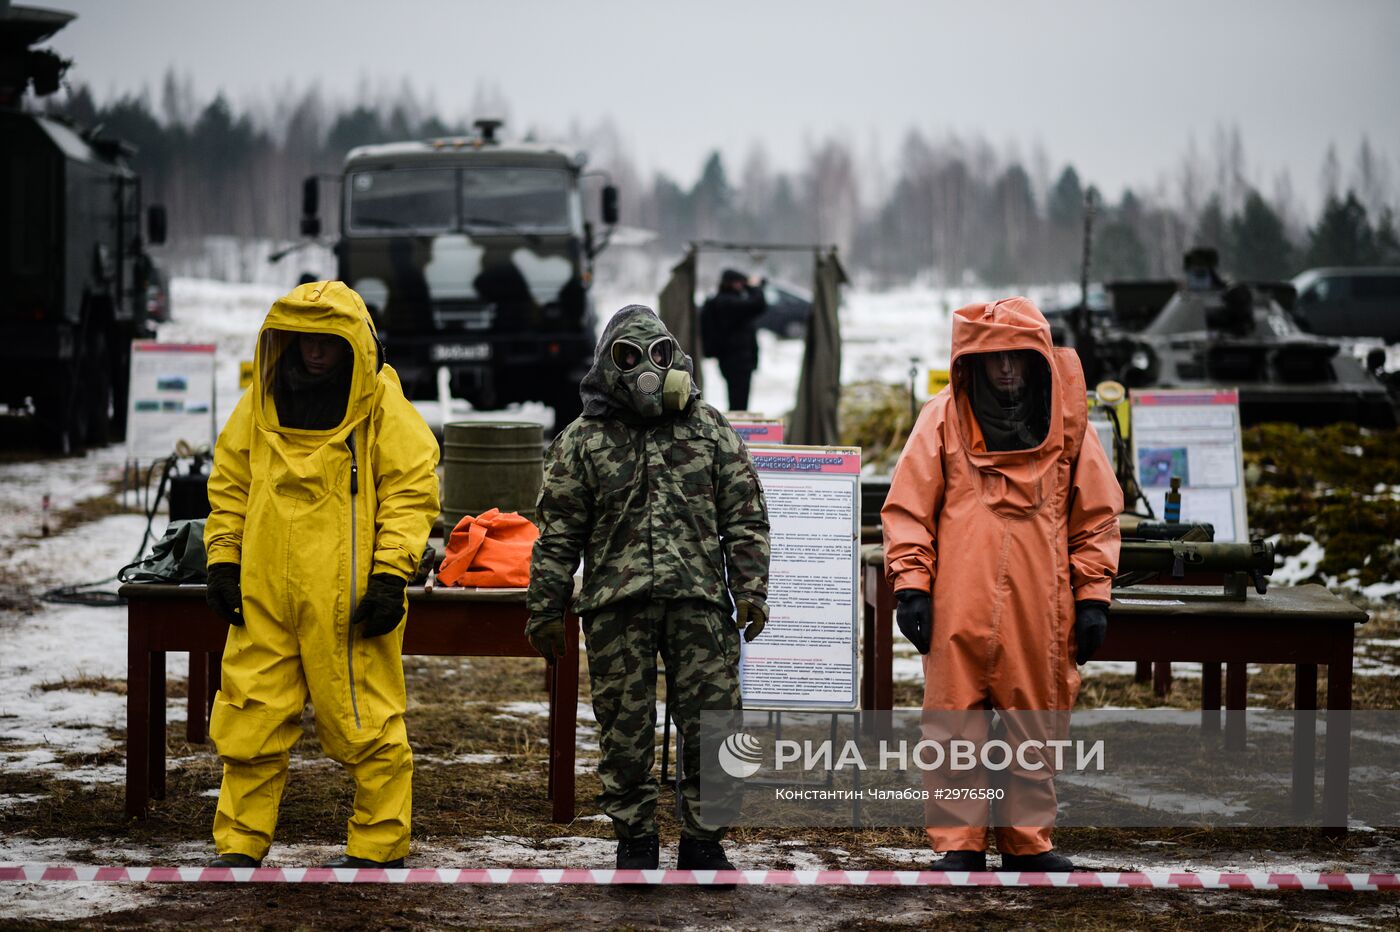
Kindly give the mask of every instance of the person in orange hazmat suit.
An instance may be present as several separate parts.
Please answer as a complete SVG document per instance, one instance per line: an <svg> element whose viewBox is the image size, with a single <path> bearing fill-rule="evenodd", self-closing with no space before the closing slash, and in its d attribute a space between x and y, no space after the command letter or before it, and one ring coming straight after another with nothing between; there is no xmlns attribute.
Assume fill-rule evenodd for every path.
<svg viewBox="0 0 1400 932"><path fill-rule="evenodd" d="M1047 321L1031 300L1015 297L961 308L952 315L951 383L925 404L900 457L882 513L887 577L896 593L898 626L924 656L924 714L999 710L1012 732L1043 730L1028 713L1060 711L1065 723L1080 686L1078 669L1105 639L1111 583L1119 562L1121 490L1095 432L1087 429L1086 385L1074 350L1053 348ZM1041 813L1037 825L999 824L994 833L1004 870L1060 871L1073 869L1070 860L1054 850L1051 839L1055 801L1052 768L1014 769L1003 777L1020 810ZM938 870L985 870L990 802L930 804L925 819Z"/></svg>

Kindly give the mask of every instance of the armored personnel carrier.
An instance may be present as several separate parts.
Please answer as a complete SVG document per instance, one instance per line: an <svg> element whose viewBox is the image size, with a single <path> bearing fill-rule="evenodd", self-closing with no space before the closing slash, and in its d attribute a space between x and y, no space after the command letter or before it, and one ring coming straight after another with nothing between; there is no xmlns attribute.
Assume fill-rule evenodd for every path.
<svg viewBox="0 0 1400 932"><path fill-rule="evenodd" d="M1107 287L1113 298L1113 312L1109 319L1070 312L1067 330L1081 357L1090 383L1112 378L1131 388L1238 388L1243 424L1282 421L1308 426L1344 421L1370 427L1397 426L1396 402L1381 377L1378 360L1360 361L1342 343L1303 332L1289 312L1296 295L1288 283L1227 283L1217 273L1218 257L1213 249L1197 248L1185 255L1183 282L1110 282Z"/></svg>

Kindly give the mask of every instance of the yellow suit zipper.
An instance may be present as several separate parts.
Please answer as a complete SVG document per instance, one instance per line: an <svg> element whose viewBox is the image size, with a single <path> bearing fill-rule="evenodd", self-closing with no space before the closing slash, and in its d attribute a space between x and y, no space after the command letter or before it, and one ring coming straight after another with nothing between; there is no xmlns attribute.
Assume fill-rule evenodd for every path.
<svg viewBox="0 0 1400 932"><path fill-rule="evenodd" d="M350 478L350 559L349 592L350 620L347 626L347 664L351 705L356 729L361 727L358 709L353 657L354 645L354 617L357 605L357 554L358 546L357 521L358 468L354 429L346 440L351 455Z"/></svg>

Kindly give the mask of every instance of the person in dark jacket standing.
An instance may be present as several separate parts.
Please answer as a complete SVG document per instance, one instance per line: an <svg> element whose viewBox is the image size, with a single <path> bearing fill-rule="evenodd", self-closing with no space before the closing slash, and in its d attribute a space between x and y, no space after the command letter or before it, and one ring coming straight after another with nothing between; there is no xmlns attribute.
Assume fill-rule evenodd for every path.
<svg viewBox="0 0 1400 932"><path fill-rule="evenodd" d="M617 868L657 869L660 846L655 811L660 789L653 772L656 719L657 654L665 660L668 708L683 738L682 827L678 863L679 869L732 870L719 842L726 830L717 814L728 809L700 796L701 712L738 713L742 708L739 679L740 635L751 642L766 623L770 525L757 472L742 440L720 413L699 398L691 379L692 363L651 309L633 304L617 312L603 333L593 367L580 384L584 413L557 437L548 453L537 513L541 533L533 552L528 595L530 642L545 656L563 655L565 634L564 615L574 588L573 571L583 557L583 582L577 604L587 644L593 706L600 729L600 806L612 821L618 839Z"/></svg>
<svg viewBox="0 0 1400 932"><path fill-rule="evenodd" d="M758 363L758 346L755 321L767 308L761 283L732 268L722 271L718 292L705 302L701 312L702 332L705 352L717 360L728 390L728 409L732 411L747 411L752 374Z"/></svg>

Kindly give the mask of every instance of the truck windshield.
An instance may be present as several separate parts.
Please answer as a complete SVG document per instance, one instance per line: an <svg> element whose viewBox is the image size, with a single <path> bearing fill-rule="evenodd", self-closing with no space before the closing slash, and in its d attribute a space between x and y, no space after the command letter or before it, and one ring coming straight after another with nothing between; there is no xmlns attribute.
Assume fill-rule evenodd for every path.
<svg viewBox="0 0 1400 932"><path fill-rule="evenodd" d="M349 230L353 233L380 235L402 233L546 231L571 229L574 224L569 173L559 170L534 168L484 167L456 169L391 169L350 172L349 177Z"/></svg>
<svg viewBox="0 0 1400 932"><path fill-rule="evenodd" d="M451 169L428 169L424 170L394 170L353 172L349 177L350 199L350 229L355 232L376 233L397 230L424 232L443 232L452 230L456 226L455 203L455 171Z"/></svg>
<svg viewBox="0 0 1400 932"><path fill-rule="evenodd" d="M461 210L463 227L485 232L492 228L507 227L533 230L566 228L570 226L569 193L569 177L565 171L531 168L484 167L463 169L461 181Z"/></svg>

